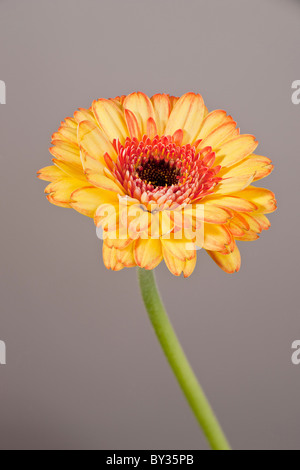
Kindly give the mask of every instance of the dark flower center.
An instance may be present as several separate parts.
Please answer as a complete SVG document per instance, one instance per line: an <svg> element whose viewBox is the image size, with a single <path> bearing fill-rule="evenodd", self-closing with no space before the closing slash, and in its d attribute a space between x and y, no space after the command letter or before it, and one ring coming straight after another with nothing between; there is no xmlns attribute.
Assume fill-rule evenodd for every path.
<svg viewBox="0 0 300 470"><path fill-rule="evenodd" d="M136 138L127 138L122 146L119 140L114 141L114 146L118 157L115 163L107 153L104 157L108 167L129 197L138 200L150 210L154 210L157 204L161 207L174 207L194 201L198 202L206 196L213 193L214 189L223 178L217 176L222 166L215 166L215 154L209 146L198 151L197 146L188 144L182 145L171 136L156 136L152 139L145 135L140 141Z"/></svg>
<svg viewBox="0 0 300 470"><path fill-rule="evenodd" d="M174 161L166 161L162 159L157 160L152 158L137 168L137 173L139 178L147 184L151 184L154 188L159 187L169 187L173 185L177 185L180 174L180 170L175 166Z"/></svg>

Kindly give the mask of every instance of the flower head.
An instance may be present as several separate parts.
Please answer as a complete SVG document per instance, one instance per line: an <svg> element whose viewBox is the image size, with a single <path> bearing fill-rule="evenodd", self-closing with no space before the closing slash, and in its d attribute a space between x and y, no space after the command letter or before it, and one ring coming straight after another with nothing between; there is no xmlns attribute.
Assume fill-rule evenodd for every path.
<svg viewBox="0 0 300 470"><path fill-rule="evenodd" d="M236 241L248 241L257 239L262 231L269 229L270 223L265 215L277 209L274 194L269 190L253 186L253 182L265 177L274 169L270 159L253 153L258 144L252 135L241 135L235 121L221 109L209 113L200 95L188 93L179 98L157 93L151 98L140 92L112 99L101 99L94 101L90 109L78 109L72 118L67 118L52 138L53 166L44 168L38 172L39 178L51 182L45 190L48 200L55 205L74 209L81 213L94 219L96 225L103 230L103 256L106 267L115 270L135 266L153 269L164 259L172 274L188 277L193 271L196 263L197 249L204 248L212 258L224 271L230 273L239 271L241 260Z"/></svg>

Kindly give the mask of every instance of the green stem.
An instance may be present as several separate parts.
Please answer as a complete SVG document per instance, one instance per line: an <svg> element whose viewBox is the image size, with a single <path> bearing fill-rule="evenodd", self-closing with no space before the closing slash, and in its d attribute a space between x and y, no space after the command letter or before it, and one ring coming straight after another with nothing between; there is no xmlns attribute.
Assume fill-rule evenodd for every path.
<svg viewBox="0 0 300 470"><path fill-rule="evenodd" d="M185 396L210 445L213 450L231 450L228 442L202 389L199 384L180 344L176 334L171 324L159 294L153 271L138 268L138 275L141 291L145 306L158 339L172 369Z"/></svg>

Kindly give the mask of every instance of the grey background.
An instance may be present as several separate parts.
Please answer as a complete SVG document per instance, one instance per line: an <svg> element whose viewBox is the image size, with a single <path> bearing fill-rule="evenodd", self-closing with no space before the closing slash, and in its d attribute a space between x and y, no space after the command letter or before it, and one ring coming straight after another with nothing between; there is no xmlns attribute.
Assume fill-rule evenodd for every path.
<svg viewBox="0 0 300 470"><path fill-rule="evenodd" d="M72 211L51 206L43 195L44 184L35 178L35 171L50 163L50 137L64 117L72 114L76 107L88 107L93 99L141 90L149 94L164 92L179 95L187 91L201 92L209 109L223 108L234 116L243 132L255 134L260 142L258 153L272 158L277 166L273 175L260 184L275 190L279 203L279 211L271 217L272 229L258 241L242 245L243 266L240 274L232 276L224 273L202 252L192 278L186 280L174 278L162 264L157 271L159 284L171 317L193 366L210 399L235 449L300 449L300 368L291 364L291 342L300 338L299 319L299 127L300 107L291 103L291 82L300 78L299 61L300 3L295 0L184 0L84 0L1 0L0 5L0 78L7 84L7 105L0 105L1 205L1 298L0 339L7 343L7 366L0 366L0 448L8 449L207 449L206 444L161 352L150 326L138 293L135 269L113 274L103 267L101 249L92 221Z"/></svg>

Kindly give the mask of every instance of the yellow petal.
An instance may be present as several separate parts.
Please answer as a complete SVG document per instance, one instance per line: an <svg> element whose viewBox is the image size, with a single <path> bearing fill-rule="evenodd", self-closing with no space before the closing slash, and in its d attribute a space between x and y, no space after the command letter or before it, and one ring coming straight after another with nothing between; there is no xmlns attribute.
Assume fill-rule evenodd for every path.
<svg viewBox="0 0 300 470"><path fill-rule="evenodd" d="M97 100L99 101L94 101L92 108L95 116L100 126L107 136L112 143L114 139L118 139L124 145L125 140L129 135L124 115L124 113L118 105L112 100L102 99Z"/></svg>
<svg viewBox="0 0 300 470"><path fill-rule="evenodd" d="M79 123L83 121L90 121L94 124L96 124L96 121L93 112L90 110L85 109L83 108L79 108L74 114L74 119Z"/></svg>
<svg viewBox="0 0 300 470"><path fill-rule="evenodd" d="M190 215L194 217L196 221L201 221L209 223L218 224L223 224L227 222L232 216L231 211L220 207L216 204L217 205L209 204L203 204L202 203L192 205L184 209L184 217Z"/></svg>
<svg viewBox="0 0 300 470"><path fill-rule="evenodd" d="M117 153L103 131L95 124L89 121L82 121L78 127L78 141L82 149L95 160L99 161L105 165L104 155L106 153L115 161L117 157Z"/></svg>
<svg viewBox="0 0 300 470"><path fill-rule="evenodd" d="M219 172L218 176L226 178L247 175L249 176L254 175L253 182L263 178L267 176L272 172L273 168L272 162L269 158L262 156L255 155L253 154L248 157L242 161L233 166L229 168L224 168Z"/></svg>
<svg viewBox="0 0 300 470"><path fill-rule="evenodd" d="M254 232L257 233L261 233L262 229L262 228L259 222L251 215L247 214L243 214L243 218L249 226L249 229Z"/></svg>
<svg viewBox="0 0 300 470"><path fill-rule="evenodd" d="M238 239L242 238L245 234L245 230L239 226L236 222L236 218L235 218L231 220L229 224L229 228L231 232L234 237L234 238L238 238Z"/></svg>
<svg viewBox="0 0 300 470"><path fill-rule="evenodd" d="M104 264L107 269L111 269L114 271L119 271L125 267L119 260L118 257L118 249L116 248L112 248L108 247L104 240L103 245L103 258Z"/></svg>
<svg viewBox="0 0 300 470"><path fill-rule="evenodd" d="M155 120L151 117L150 117L147 122L147 136L151 139L153 139L157 134L157 128Z"/></svg>
<svg viewBox="0 0 300 470"><path fill-rule="evenodd" d="M116 193L110 192L90 186L75 190L71 195L71 204L72 208L76 210L82 214L92 218L94 217L97 209L101 204L107 203L116 204L118 200Z"/></svg>
<svg viewBox="0 0 300 470"><path fill-rule="evenodd" d="M204 204L204 221L208 223L219 224L225 224L232 216L231 212L230 211L223 208L211 205L206 204L205 206Z"/></svg>
<svg viewBox="0 0 300 470"><path fill-rule="evenodd" d="M139 267L151 270L158 266L158 265L162 260L162 247L161 243L159 239L143 239L139 238L139 239L135 241L134 250L134 254L136 263Z"/></svg>
<svg viewBox="0 0 300 470"><path fill-rule="evenodd" d="M244 231L248 231L250 230L250 226L249 223L246 218L245 215L248 215L244 213L243 214L235 213L235 215L233 219L230 222L229 227L230 225L230 229L232 232L231 228L232 224L234 224L242 230Z"/></svg>
<svg viewBox="0 0 300 470"><path fill-rule="evenodd" d="M64 127L70 128L77 129L78 124L76 120L74 118L68 117L63 121L61 122L61 126Z"/></svg>
<svg viewBox="0 0 300 470"><path fill-rule="evenodd" d="M240 197L245 199L253 203L257 206L257 213L263 213L267 214L275 211L277 207L275 196L273 192L267 189L253 186L249 186L249 187L240 192L234 193L234 196Z"/></svg>
<svg viewBox="0 0 300 470"><path fill-rule="evenodd" d="M53 134L51 140L60 140L73 143L73 144L77 144L77 124L75 120L76 125L75 127L71 126L68 125L69 121L66 120L66 122L62 122L62 124L58 131Z"/></svg>
<svg viewBox="0 0 300 470"><path fill-rule="evenodd" d="M71 202L71 194L77 189L85 187L87 185L86 181L70 178L66 177L65 179L58 181L52 183L45 188L45 192L48 196L48 200L53 203L68 204L68 206Z"/></svg>
<svg viewBox="0 0 300 470"><path fill-rule="evenodd" d="M192 274L196 266L197 256L195 252L195 255L193 259L189 260L186 261L183 270L184 277L187 278Z"/></svg>
<svg viewBox="0 0 300 470"><path fill-rule="evenodd" d="M204 119L199 133L197 137L197 141L199 139L203 140L204 139L212 132L217 128L223 124L227 123L228 122L232 122L232 120L231 116L227 116L226 112L222 110L215 110L208 114L205 119Z"/></svg>
<svg viewBox="0 0 300 470"><path fill-rule="evenodd" d="M224 179L219 183L214 192L214 194L218 195L234 193L235 192L240 191L249 186L253 180L254 176L254 174L250 175L246 175L233 177L224 177Z"/></svg>
<svg viewBox="0 0 300 470"><path fill-rule="evenodd" d="M123 266L128 268L136 266L136 263L134 255L134 244L132 241L131 244L125 248L123 249L118 249L117 252L117 258L118 262L122 264Z"/></svg>
<svg viewBox="0 0 300 470"><path fill-rule="evenodd" d="M259 235L255 232L250 230L245 232L244 233L242 236L235 236L235 239L239 241L254 241L258 239L259 239Z"/></svg>
<svg viewBox="0 0 300 470"><path fill-rule="evenodd" d="M199 132L204 117L205 107L202 96L191 93L187 93L180 98L174 107L169 118L165 131L165 135L172 135L179 129L184 130L183 145L194 142Z"/></svg>
<svg viewBox="0 0 300 470"><path fill-rule="evenodd" d="M187 239L169 239L162 237L161 242L165 253L167 250L171 255L183 261L190 260L194 258L195 254L195 247L193 242Z"/></svg>
<svg viewBox="0 0 300 470"><path fill-rule="evenodd" d="M114 247L120 249L118 250L122 250L126 248L130 245L133 244L133 239L128 236L128 230L116 225L116 229L112 231L108 230L103 230L103 237L105 241L105 242L110 248ZM96 214L95 221L96 225L100 226L99 225L98 216L99 212L98 207ZM102 208L106 206L105 205L101 206L100 205L100 210L104 210Z"/></svg>
<svg viewBox="0 0 300 470"><path fill-rule="evenodd" d="M86 175L87 180L91 183L99 188L101 188L108 191L113 191L121 195L125 195L125 192L121 186L118 182L106 177L106 176L100 174L87 172Z"/></svg>
<svg viewBox="0 0 300 470"><path fill-rule="evenodd" d="M186 265L186 262L177 258L178 257L173 256L169 251L164 248L163 249L163 257L165 261L166 265L170 271L170 272L176 276L180 276L184 269Z"/></svg>
<svg viewBox="0 0 300 470"><path fill-rule="evenodd" d="M155 119L155 115L152 103L148 96L140 92L136 92L138 93L133 93L127 96L124 101L123 105L125 109L131 111L137 119L138 125L141 131L142 135L147 135L147 123L149 118Z"/></svg>
<svg viewBox="0 0 300 470"><path fill-rule="evenodd" d="M221 196L209 196L205 198L201 201L205 206L210 205L214 205L234 210L240 212L251 212L257 210L257 206L252 202L237 196L225 196L219 195Z"/></svg>
<svg viewBox="0 0 300 470"><path fill-rule="evenodd" d="M43 168L37 172L37 177L42 180L50 182L54 182L63 178L64 176L64 172L56 166L52 165L47 167Z"/></svg>
<svg viewBox="0 0 300 470"><path fill-rule="evenodd" d="M271 224L268 218L263 214L253 214L252 216L260 225L263 231L264 230L268 230L271 226Z"/></svg>
<svg viewBox="0 0 300 470"><path fill-rule="evenodd" d="M126 97L126 95L121 95L123 96L118 96L115 98L111 100L113 101L117 104L122 108L123 108L123 103Z"/></svg>
<svg viewBox="0 0 300 470"><path fill-rule="evenodd" d="M221 269L228 273L232 273L237 272L240 270L241 262L241 258L239 250L237 246L235 246L235 248L233 252L229 254L225 255L218 252L208 251L208 253L211 257Z"/></svg>
<svg viewBox="0 0 300 470"><path fill-rule="evenodd" d="M244 134L236 137L223 144L220 148L216 153L216 164L219 164L223 167L229 167L237 163L245 158L254 152L258 144L254 136Z"/></svg>
<svg viewBox="0 0 300 470"><path fill-rule="evenodd" d="M160 136L164 135L166 126L170 115L171 110L171 106L169 96L165 94L155 94L151 99L153 105L158 135Z"/></svg>
<svg viewBox="0 0 300 470"><path fill-rule="evenodd" d="M226 122L228 123L223 124L212 131L206 138L202 140L200 144L198 145L197 150L200 150L206 147L210 147L213 149L211 150L216 150L219 146L232 132L236 127L236 123L232 119L231 122Z"/></svg>
<svg viewBox="0 0 300 470"><path fill-rule="evenodd" d="M81 151L81 161L83 169L86 174L96 173L101 175L104 174L105 166L105 162L103 158L102 157L100 161L92 157L82 148Z"/></svg>
<svg viewBox="0 0 300 470"><path fill-rule="evenodd" d="M169 98L171 107L171 111L172 111L179 100L181 98L174 96L167 95L169 96Z"/></svg>
<svg viewBox="0 0 300 470"><path fill-rule="evenodd" d="M197 256L196 258L196 250L192 259L183 261L175 256L167 249L166 250L163 246L163 257L165 261L166 265L172 274L176 276L180 276L182 272L183 273L185 278L189 277L195 269Z"/></svg>
<svg viewBox="0 0 300 470"><path fill-rule="evenodd" d="M69 142L55 140L51 142L54 146L50 148L50 153L55 157L60 160L76 165L80 165L81 162L80 157L80 150L77 144L76 145Z"/></svg>
<svg viewBox="0 0 300 470"><path fill-rule="evenodd" d="M53 159L53 162L57 168L58 167L62 172L62 179L66 177L66 175L69 177L82 180L86 182L86 178L84 174L83 168L81 163L76 165L71 164L61 160Z"/></svg>
<svg viewBox="0 0 300 470"><path fill-rule="evenodd" d="M201 246L201 244L197 245L204 248L204 249L212 251L231 251L232 246L233 242L233 238L231 233L227 227L223 225L209 224L205 223L204 228L204 242L201 235L200 243L204 246ZM198 242L198 236L197 238L197 244Z"/></svg>
<svg viewBox="0 0 300 470"><path fill-rule="evenodd" d="M142 137L142 131L140 127L137 119L134 113L128 109L125 109L125 118L131 139L135 138L139 140L140 141Z"/></svg>

